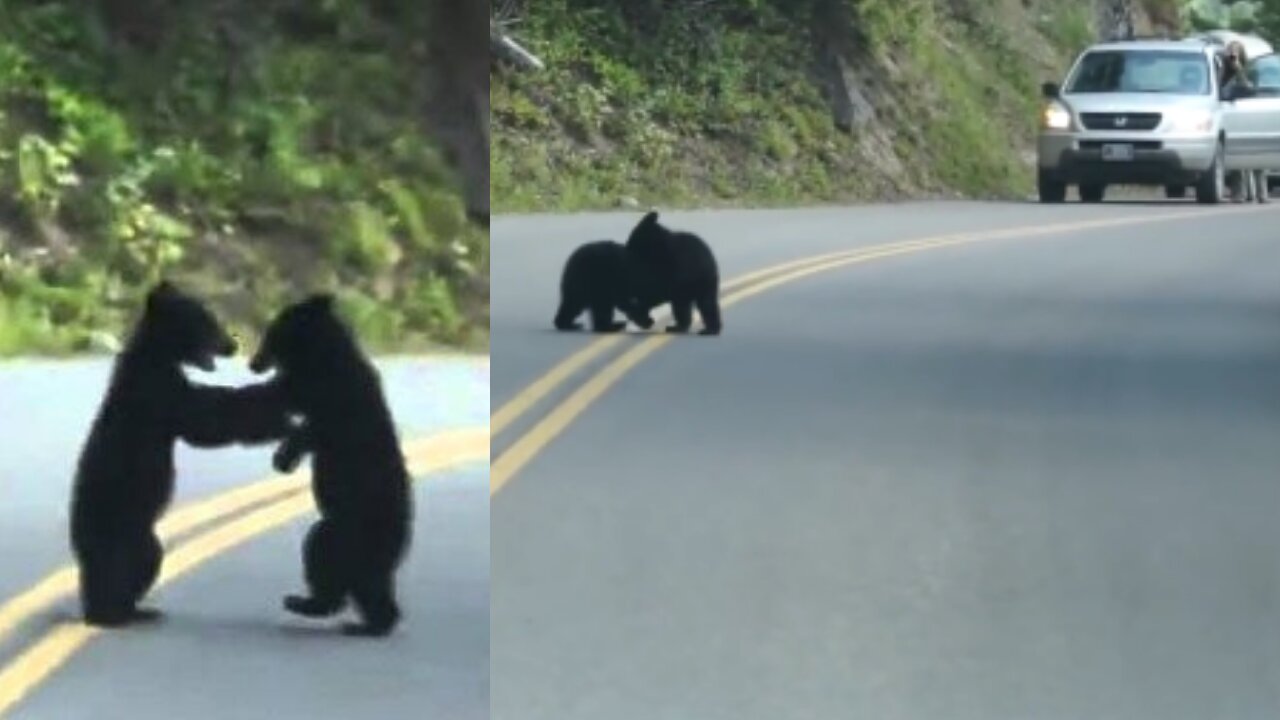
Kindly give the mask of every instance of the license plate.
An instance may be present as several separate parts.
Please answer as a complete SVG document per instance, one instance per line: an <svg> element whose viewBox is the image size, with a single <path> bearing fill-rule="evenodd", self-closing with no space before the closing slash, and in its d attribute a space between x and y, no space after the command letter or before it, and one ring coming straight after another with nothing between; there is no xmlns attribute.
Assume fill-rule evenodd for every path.
<svg viewBox="0 0 1280 720"><path fill-rule="evenodd" d="M1101 155L1103 160L1110 161L1128 161L1133 159L1134 155L1134 147L1130 144L1104 144L1101 149Z"/></svg>

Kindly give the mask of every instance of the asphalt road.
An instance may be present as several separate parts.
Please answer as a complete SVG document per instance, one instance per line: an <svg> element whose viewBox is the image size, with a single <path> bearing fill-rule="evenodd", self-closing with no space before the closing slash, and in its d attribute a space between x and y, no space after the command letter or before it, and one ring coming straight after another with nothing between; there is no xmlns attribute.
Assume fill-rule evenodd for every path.
<svg viewBox="0 0 1280 720"><path fill-rule="evenodd" d="M470 464L417 483L415 541L398 581L405 624L387 641L356 642L333 633L333 624L298 621L280 610L281 595L302 589L300 547L313 515L251 540L155 592L149 601L168 613L161 624L100 635L4 717L37 720L77 720L84 718L263 720L270 718L488 718L489 683L489 525L486 466ZM67 536L67 501L75 461L105 386L110 364L98 360L0 363L0 437L6 438L0 457L0 603L9 599L70 559ZM404 440L487 423L489 368L485 359L401 359L379 361L385 391ZM272 446L198 451L179 444L176 506L269 476ZM78 601L67 597L0 642L0 666L8 662L52 624L79 616ZM247 369L227 360L217 374L191 373L200 381L239 384L253 379Z"/></svg>
<svg viewBox="0 0 1280 720"><path fill-rule="evenodd" d="M728 309L721 338L680 337L634 368L492 499L492 715L495 720L816 720L874 718L1165 720L1280 717L1280 237L1275 210L1206 215L1190 204L1062 205L940 203L892 207L769 212L663 213L672 226L700 231L718 252L725 278L793 258L851 247L960 231L1182 213L1181 220L933 250L835 270L773 289ZM550 332L559 267L575 244L599 237L624 239L638 213L497 219L493 225L492 400L495 408L590 338ZM494 440L494 460L533 420Z"/></svg>

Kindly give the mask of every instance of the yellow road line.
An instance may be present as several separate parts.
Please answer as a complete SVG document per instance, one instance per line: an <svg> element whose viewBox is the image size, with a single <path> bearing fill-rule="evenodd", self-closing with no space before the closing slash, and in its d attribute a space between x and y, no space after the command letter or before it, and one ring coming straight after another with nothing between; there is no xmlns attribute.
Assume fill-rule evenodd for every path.
<svg viewBox="0 0 1280 720"><path fill-rule="evenodd" d="M287 475L277 475L186 505L171 512L157 524L157 534L166 545L175 538L202 525L230 516L259 503L278 500L290 495L307 491L310 481L310 471L303 469ZM61 567L38 582L29 589L0 606L0 641L42 609L67 596L74 594L78 588L78 568L72 564ZM468 447L475 442L479 430L462 430L440 433L405 444L406 457L422 457L437 454L450 455L456 447ZM482 434L487 438L488 432L486 428Z"/></svg>
<svg viewBox="0 0 1280 720"><path fill-rule="evenodd" d="M538 379L526 387L491 415L491 432L496 436L581 369L626 338L626 334L612 334L592 341L586 346L558 363ZM813 256L768 267L739 276L722 285L721 292L727 292L768 276L854 252L863 252L871 249L865 248L841 251L825 255ZM671 317L668 308L653 313L655 324L663 322ZM876 246L882 248L916 244L921 241L915 240Z"/></svg>
<svg viewBox="0 0 1280 720"><path fill-rule="evenodd" d="M287 475L268 478L177 509L157 524L157 534L165 544L175 537L203 524L235 513L247 507L269 499L299 491L307 486L310 473L302 471ZM38 611L63 597L75 593L78 586L78 572L75 565L65 565L38 582L29 589L0 605L0 641Z"/></svg>
<svg viewBox="0 0 1280 720"><path fill-rule="evenodd" d="M491 433L497 435L575 373L622 339L621 335L611 335L594 341L559 363L536 381L532 383L492 414L490 419Z"/></svg>
<svg viewBox="0 0 1280 720"><path fill-rule="evenodd" d="M594 340L583 348L558 363L538 379L526 387L491 415L490 425L492 434L496 436L504 431L507 427L585 366L622 341L626 336L622 334L612 334ZM669 316L669 311L665 309L651 315L656 323L664 322ZM750 280L751 276L735 279L734 284Z"/></svg>
<svg viewBox="0 0 1280 720"><path fill-rule="evenodd" d="M1179 219L1198 219L1226 213L1262 212L1273 208L1267 206L1254 206L1245 208L1224 208L1194 212L1178 212L1147 216L1134 216L1067 223L942 235L910 241L891 243L825 254L766 268L737 279L735 285L744 288L723 296L721 303L722 309L770 289L822 272L895 256L911 254L939 248L1008 239L1026 239L1094 229L1103 229L1162 222ZM601 369L529 430L492 463L490 478L490 495L497 495L518 472L624 375L650 355L673 339L672 335L650 335Z"/></svg>
<svg viewBox="0 0 1280 720"><path fill-rule="evenodd" d="M639 341L636 345L603 368L580 387L491 463L490 494L495 496L518 471L586 409L628 371L656 350L672 340L673 335L665 334L658 336L651 336Z"/></svg>
<svg viewBox="0 0 1280 720"><path fill-rule="evenodd" d="M721 292L726 293L769 277L801 268L868 253L922 246L932 246L939 242L979 236L992 239L1050 232L1057 233L1169 220L1183 217L1192 218L1224 213L1258 211L1267 207L1247 207L1179 212L1153 216L1132 216L1127 218L1094 220L1051 225L1022 226L998 230L932 236L831 252L799 259L767 267L733 278L722 285ZM491 431L495 437L584 367L623 341L626 335L610 335L595 340L563 360L518 393L491 415ZM655 323L665 321L670 313L664 310L654 315Z"/></svg>
<svg viewBox="0 0 1280 720"><path fill-rule="evenodd" d="M276 502L217 526L180 545L166 556L156 587L161 587L188 573L209 560L257 536L287 523L314 510L314 503L309 493L296 493ZM0 671L0 715L6 712L66 662L82 647L103 631L82 623L63 624L53 628ZM410 471L414 477L435 473L461 465L489 459L489 427L479 427L416 441L407 445L405 451Z"/></svg>

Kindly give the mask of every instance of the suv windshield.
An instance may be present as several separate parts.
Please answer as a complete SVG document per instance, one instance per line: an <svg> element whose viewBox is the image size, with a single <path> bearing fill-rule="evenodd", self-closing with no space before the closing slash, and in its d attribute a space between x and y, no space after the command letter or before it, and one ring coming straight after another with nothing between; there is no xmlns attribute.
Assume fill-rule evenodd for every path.
<svg viewBox="0 0 1280 720"><path fill-rule="evenodd" d="M1081 61L1068 87L1068 93L1153 93L1183 95L1204 95L1210 92L1208 62L1203 54L1195 52L1148 50L1100 50L1087 53Z"/></svg>

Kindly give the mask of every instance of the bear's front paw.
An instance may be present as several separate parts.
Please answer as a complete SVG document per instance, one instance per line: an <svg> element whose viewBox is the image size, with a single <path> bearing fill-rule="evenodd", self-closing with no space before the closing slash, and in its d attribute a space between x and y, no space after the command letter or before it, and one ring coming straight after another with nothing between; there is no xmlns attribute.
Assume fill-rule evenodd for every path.
<svg viewBox="0 0 1280 720"><path fill-rule="evenodd" d="M273 468L279 473L286 474L293 472L299 465L302 458L301 454L292 453L289 449L282 447L273 454L272 461Z"/></svg>
<svg viewBox="0 0 1280 720"><path fill-rule="evenodd" d="M648 330L652 328L654 324L652 317L644 316L632 320L637 326L643 329Z"/></svg>

